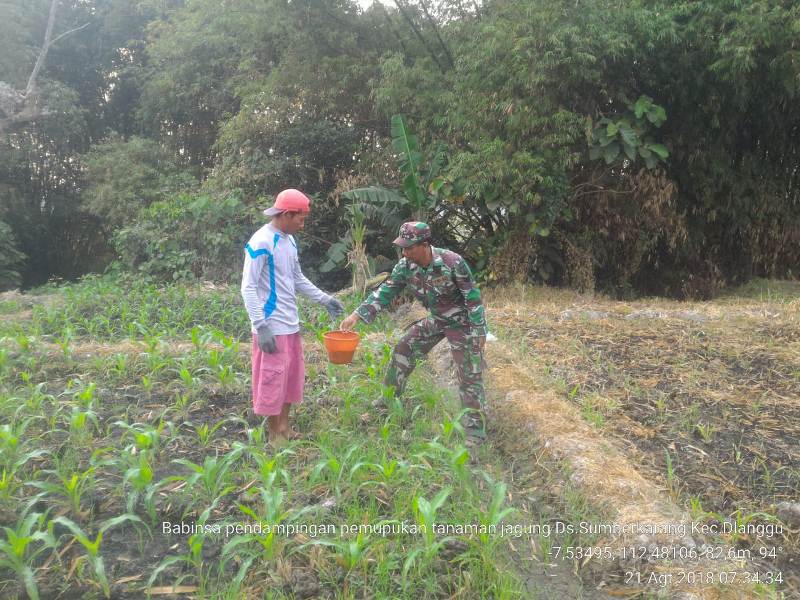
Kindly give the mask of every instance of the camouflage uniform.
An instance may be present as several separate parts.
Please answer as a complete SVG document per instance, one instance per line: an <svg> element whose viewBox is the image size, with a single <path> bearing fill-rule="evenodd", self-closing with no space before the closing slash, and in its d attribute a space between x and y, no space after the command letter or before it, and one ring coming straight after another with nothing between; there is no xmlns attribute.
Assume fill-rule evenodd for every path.
<svg viewBox="0 0 800 600"><path fill-rule="evenodd" d="M447 338L458 373L460 398L464 408L474 409L474 416L482 417L485 401L482 373L485 366L482 347L487 331L483 304L469 267L462 257L449 250L431 247L433 259L426 269L404 257L397 263L388 279L355 310L365 323L371 323L379 311L384 308L407 286L430 312L430 316L414 324L395 347L384 381L385 386L393 386L398 396L402 393L407 379L415 367L416 361L422 358L443 338ZM401 228L400 237L394 242L402 247L430 238L430 230L422 223L406 223Z"/></svg>

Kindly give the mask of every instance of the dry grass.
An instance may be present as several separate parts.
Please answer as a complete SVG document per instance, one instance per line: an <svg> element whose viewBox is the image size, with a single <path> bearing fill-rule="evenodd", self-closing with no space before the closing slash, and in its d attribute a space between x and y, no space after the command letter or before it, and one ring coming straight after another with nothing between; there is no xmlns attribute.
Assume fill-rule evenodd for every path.
<svg viewBox="0 0 800 600"><path fill-rule="evenodd" d="M797 500L800 475L800 331L800 284L769 282L711 302L686 303L657 299L625 303L563 290L521 287L489 289L485 295L491 328L504 342L490 350L490 383L503 392L524 389L523 395L513 394L499 421L509 423L518 436L520 423L526 423L536 435L545 438L555 457L568 456L576 475L596 502L617 503L618 521L652 519L643 508L650 506L659 486L681 505L693 497L705 510L725 517L735 513L772 512L780 500ZM796 586L797 568L788 563L798 555L798 536L790 531L783 540L747 540L753 543L782 544L789 590ZM668 452L676 473L666 482ZM666 516L674 519L673 506L666 505ZM600 461L590 455L599 451L604 455Z"/></svg>

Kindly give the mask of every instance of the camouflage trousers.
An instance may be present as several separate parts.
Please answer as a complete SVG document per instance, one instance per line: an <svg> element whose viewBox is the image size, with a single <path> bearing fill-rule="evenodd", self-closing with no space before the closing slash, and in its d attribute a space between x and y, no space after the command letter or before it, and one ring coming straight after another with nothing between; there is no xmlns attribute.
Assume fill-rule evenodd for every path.
<svg viewBox="0 0 800 600"><path fill-rule="evenodd" d="M449 343L459 382L459 391L462 407L473 409L482 417L485 404L485 396L482 375L485 363L481 346L482 337L470 335L470 329L465 327L449 328L429 317L418 322L411 327L395 347L392 355L384 381L384 385L394 387L397 396L402 395L408 376L413 372L417 361L425 357L434 346L446 337Z"/></svg>

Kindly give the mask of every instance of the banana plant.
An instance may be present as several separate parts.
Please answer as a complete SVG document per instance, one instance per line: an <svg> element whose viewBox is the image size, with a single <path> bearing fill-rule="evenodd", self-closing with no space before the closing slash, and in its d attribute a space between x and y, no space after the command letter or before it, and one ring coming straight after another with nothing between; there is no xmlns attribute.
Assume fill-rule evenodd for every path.
<svg viewBox="0 0 800 600"><path fill-rule="evenodd" d="M434 208L445 181L439 175L444 164L446 146L438 143L426 161L422 154L417 137L410 133L402 116L398 114L391 117L392 147L397 158L397 166L402 176L402 186L400 190L392 190L378 185L350 190L341 195L353 203L350 211L358 210L368 220L378 223L382 229L392 232L396 232L400 224L410 219L424 221ZM353 246L354 240L352 233L348 232L340 241L331 245L327 253L328 260L320 269L324 272L331 271L345 262L349 249Z"/></svg>

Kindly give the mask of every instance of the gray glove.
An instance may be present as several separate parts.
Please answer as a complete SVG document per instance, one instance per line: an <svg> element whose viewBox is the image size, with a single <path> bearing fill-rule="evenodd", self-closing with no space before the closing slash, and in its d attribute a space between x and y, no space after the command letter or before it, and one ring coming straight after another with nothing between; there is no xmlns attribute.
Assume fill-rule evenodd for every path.
<svg viewBox="0 0 800 600"><path fill-rule="evenodd" d="M276 342L275 337L268 324L265 323L257 328L257 337L258 345L262 352L270 353L271 354L276 352Z"/></svg>
<svg viewBox="0 0 800 600"><path fill-rule="evenodd" d="M334 319L344 313L344 306L339 300L334 297L330 297L330 299L323 304L332 319Z"/></svg>

